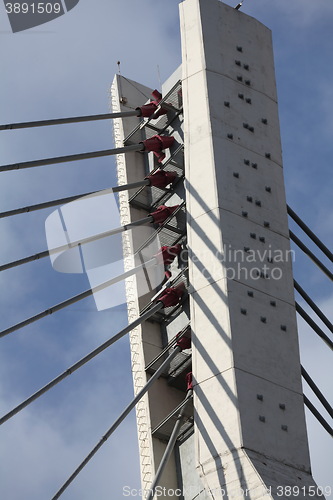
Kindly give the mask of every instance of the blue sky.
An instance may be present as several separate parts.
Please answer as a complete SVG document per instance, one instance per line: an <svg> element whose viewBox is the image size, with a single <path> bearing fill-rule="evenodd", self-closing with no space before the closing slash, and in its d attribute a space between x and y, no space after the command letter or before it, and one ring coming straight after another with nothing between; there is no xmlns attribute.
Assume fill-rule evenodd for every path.
<svg viewBox="0 0 333 500"><path fill-rule="evenodd" d="M122 75L154 88L160 88L159 73L163 82L180 63L178 1L129 0L92 2L80 0L79 4L67 14L47 24L25 32L12 34L3 4L0 5L0 57L1 67L0 122L5 123L109 112L109 89L120 59ZM322 0L277 0L245 0L242 10L267 25L273 32L275 60L287 198L289 204L328 245L332 246L333 207L332 200L333 68L332 64L333 42L332 31L333 3ZM2 444L1 449L0 496L14 500L49 499L105 432L133 395L127 339L123 339L0 428ZM125 306L97 313L94 301L90 298L2 339L0 354L0 387L1 413L5 413L74 362L122 328L127 323ZM0 211L68 195L105 188L116 184L114 159L108 157L1 174ZM89 283L85 276L61 274L53 271L48 258L1 273L1 327L6 327L86 289ZM124 423L84 470L62 498L74 500L120 498L123 485L139 487L139 465L134 413ZM111 123L99 122L27 130L0 132L1 164L110 148L113 144ZM0 220L1 263L23 257L46 248L44 224L50 209ZM333 400L328 347L300 320L299 325L302 363L329 399ZM327 278L298 250L294 267L295 277L332 320L333 292ZM312 416L307 413L313 472L317 483L322 486L332 485L331 465L333 461L331 439ZM310 390L305 385L305 392L313 400Z"/></svg>

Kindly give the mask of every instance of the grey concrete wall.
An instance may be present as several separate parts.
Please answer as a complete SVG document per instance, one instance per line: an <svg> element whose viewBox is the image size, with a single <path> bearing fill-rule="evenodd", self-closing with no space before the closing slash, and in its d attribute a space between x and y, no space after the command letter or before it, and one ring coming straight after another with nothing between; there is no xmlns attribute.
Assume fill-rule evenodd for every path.
<svg viewBox="0 0 333 500"><path fill-rule="evenodd" d="M267 28L254 19L216 0L186 0L180 4L183 59L183 85L185 128L184 136L187 192L189 267L191 290L190 300L193 352L196 468L207 489L214 491L212 498L231 498L233 493L241 488L250 490L245 498L278 498L277 494L266 489L283 481L280 486L312 484L304 413L290 252L271 34Z"/></svg>

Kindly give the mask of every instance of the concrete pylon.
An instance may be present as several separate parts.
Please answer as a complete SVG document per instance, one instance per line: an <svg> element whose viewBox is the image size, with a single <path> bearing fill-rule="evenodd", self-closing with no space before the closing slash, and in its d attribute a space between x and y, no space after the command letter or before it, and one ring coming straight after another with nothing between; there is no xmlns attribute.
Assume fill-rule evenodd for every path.
<svg viewBox="0 0 333 500"><path fill-rule="evenodd" d="M189 276L192 289L190 303L193 349L195 429L194 435L196 468L202 480L205 492L195 498L229 499L234 498L321 498L311 474L304 410L292 273L292 255L290 251L271 34L270 30L254 19L216 0L186 0L180 4L183 72L184 136L186 175L186 199L188 216Z"/></svg>

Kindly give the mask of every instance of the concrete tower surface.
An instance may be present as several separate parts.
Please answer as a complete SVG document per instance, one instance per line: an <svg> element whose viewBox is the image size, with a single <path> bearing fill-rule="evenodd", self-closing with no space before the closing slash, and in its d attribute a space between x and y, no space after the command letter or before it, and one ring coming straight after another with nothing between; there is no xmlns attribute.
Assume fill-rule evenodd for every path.
<svg viewBox="0 0 333 500"><path fill-rule="evenodd" d="M176 334L192 325L192 369L194 380L194 408L189 408L173 454L159 484L166 490L158 498L191 500L222 499L321 498L311 475L304 411L292 271L292 254L290 250L271 33L258 21L216 0L184 0L180 5L182 52L182 67L164 83L162 91L168 113L157 120L121 119L115 121L115 146L140 142L154 134L171 135L176 139L162 163L152 156L134 152L117 157L119 184L136 181L159 168L178 171L179 179L172 188L165 190L141 189L136 192L123 192L119 199L122 225L142 218L159 204L181 206L174 218L156 230L162 245L181 244L188 247L188 262L180 260L171 266L171 281L185 283L188 292L179 306L154 316L132 331L130 336L134 390L137 394L161 362ZM185 397L184 374L190 370L191 357L188 352L181 354L136 407L143 491L149 490L172 430L176 409ZM112 87L112 106L114 111L135 109L152 90L118 75ZM157 289L140 293L136 276L126 280L129 321L133 321L147 308ZM124 235L124 247L127 254L140 247L148 237L142 229L136 233ZM184 146L185 170L182 154Z"/></svg>
<svg viewBox="0 0 333 500"><path fill-rule="evenodd" d="M194 403L196 468L212 498L285 498L292 496L303 498L319 498L311 473L304 412L290 249L281 152L278 112L271 35L270 31L256 20L216 0L186 0L180 5L182 46L184 118L184 140L186 175L186 202L188 218L189 278L192 289L190 299L194 385Z"/></svg>

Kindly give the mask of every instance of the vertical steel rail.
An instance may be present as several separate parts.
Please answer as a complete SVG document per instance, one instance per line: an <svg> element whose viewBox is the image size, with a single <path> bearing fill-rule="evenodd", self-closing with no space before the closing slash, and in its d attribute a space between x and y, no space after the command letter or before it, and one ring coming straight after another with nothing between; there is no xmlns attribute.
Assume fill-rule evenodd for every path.
<svg viewBox="0 0 333 500"><path fill-rule="evenodd" d="M172 432L167 446L160 463L154 479L147 497L146 496L146 500L153 500L155 493L156 488L158 484L164 470L170 458L172 452L174 448L183 419L184 412L187 404L189 400L192 396L193 390L191 389L187 392L184 404L181 408L177 417L177 420Z"/></svg>

